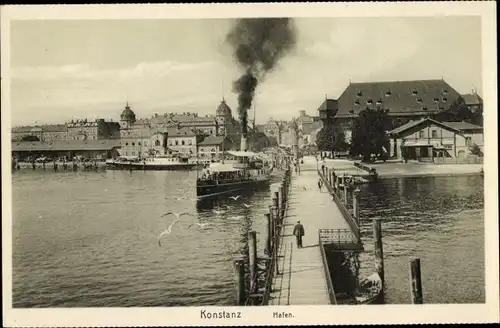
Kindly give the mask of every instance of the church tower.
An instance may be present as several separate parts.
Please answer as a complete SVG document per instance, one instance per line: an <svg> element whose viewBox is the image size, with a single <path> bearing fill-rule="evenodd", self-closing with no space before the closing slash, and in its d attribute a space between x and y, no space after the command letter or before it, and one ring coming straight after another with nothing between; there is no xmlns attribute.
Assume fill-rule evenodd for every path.
<svg viewBox="0 0 500 328"><path fill-rule="evenodd" d="M232 131L231 132L232 117L232 113L230 108L227 104L224 98L223 98L221 102L216 111L216 120L218 125L218 129L217 134L222 136L226 136L230 134Z"/></svg>
<svg viewBox="0 0 500 328"><path fill-rule="evenodd" d="M121 114L120 119L120 126L121 130L130 129L131 125L135 122L136 118L135 114L131 109L128 103L128 101L125 107L125 108Z"/></svg>

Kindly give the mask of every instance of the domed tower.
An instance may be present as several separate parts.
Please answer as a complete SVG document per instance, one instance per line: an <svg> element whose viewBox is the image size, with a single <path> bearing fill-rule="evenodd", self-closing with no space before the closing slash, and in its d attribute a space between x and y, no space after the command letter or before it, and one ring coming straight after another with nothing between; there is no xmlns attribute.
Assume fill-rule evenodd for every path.
<svg viewBox="0 0 500 328"><path fill-rule="evenodd" d="M216 119L218 126L218 134L221 135L226 135L231 132L230 131L230 125L232 121L232 113L230 108L225 101L224 97L221 102L216 111Z"/></svg>
<svg viewBox="0 0 500 328"><path fill-rule="evenodd" d="M121 114L120 119L120 125L121 129L129 129L136 119L135 113L133 112L129 106L128 101L125 107L125 108Z"/></svg>

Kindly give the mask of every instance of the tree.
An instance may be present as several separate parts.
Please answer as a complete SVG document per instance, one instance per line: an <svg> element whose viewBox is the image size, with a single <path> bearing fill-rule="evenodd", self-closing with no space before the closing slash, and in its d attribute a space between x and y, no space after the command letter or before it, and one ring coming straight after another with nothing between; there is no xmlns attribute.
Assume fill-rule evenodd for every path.
<svg viewBox="0 0 500 328"><path fill-rule="evenodd" d="M483 157L484 155L480 148L477 144L473 143L469 148L470 151L472 155L477 155L475 156Z"/></svg>
<svg viewBox="0 0 500 328"><path fill-rule="evenodd" d="M354 120L354 126L352 134L352 141L350 149L351 156L362 156L363 161L370 161L372 156L372 155L381 156L386 155L389 144L389 139L386 132L390 127L391 122L386 110L382 109L372 109L367 107L366 109L360 112L358 117Z"/></svg>
<svg viewBox="0 0 500 328"><path fill-rule="evenodd" d="M319 150L326 151L346 151L349 147L348 143L345 140L345 133L338 126L329 124L323 127L318 133L316 139L316 144Z"/></svg>
<svg viewBox="0 0 500 328"><path fill-rule="evenodd" d="M483 126L482 108L473 112L465 102L465 100L460 95L456 100L451 103L448 109L438 114L435 118L441 121L464 121L473 124Z"/></svg>
<svg viewBox="0 0 500 328"><path fill-rule="evenodd" d="M316 140L316 144L319 150L322 151L334 151L335 143L335 133L333 125L326 125L317 133Z"/></svg>

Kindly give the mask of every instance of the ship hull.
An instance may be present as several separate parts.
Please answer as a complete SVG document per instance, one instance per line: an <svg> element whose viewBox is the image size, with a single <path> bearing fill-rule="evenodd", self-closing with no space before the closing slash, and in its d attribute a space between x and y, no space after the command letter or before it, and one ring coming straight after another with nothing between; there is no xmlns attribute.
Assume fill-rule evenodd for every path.
<svg viewBox="0 0 500 328"><path fill-rule="evenodd" d="M107 162L106 165L107 169L116 170L144 170L157 171L180 170L191 170L197 167L197 164L193 163L179 164L167 164L169 165L161 164L154 164L146 163L148 164L138 163L125 163Z"/></svg>
<svg viewBox="0 0 500 328"><path fill-rule="evenodd" d="M257 179L253 180L241 181L230 183L219 184L215 184L197 185L196 190L198 199L213 197L224 194L229 194L243 191L247 191L267 186L269 185L270 180L267 176L267 178Z"/></svg>

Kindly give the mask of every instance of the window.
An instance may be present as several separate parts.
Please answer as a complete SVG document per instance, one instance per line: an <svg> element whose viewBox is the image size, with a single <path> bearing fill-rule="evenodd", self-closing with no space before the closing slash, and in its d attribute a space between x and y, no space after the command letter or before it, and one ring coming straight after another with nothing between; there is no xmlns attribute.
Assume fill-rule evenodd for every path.
<svg viewBox="0 0 500 328"><path fill-rule="evenodd" d="M175 140L175 144L176 146L179 145L179 141L177 140Z"/></svg>
<svg viewBox="0 0 500 328"><path fill-rule="evenodd" d="M432 138L437 138L438 137L437 132L437 130L433 129L431 133L432 133Z"/></svg>
<svg viewBox="0 0 500 328"><path fill-rule="evenodd" d="M185 145L185 140L182 140L181 143L183 145Z"/></svg>
<svg viewBox="0 0 500 328"><path fill-rule="evenodd" d="M210 130L210 134L213 134L213 130Z"/></svg>
<svg viewBox="0 0 500 328"><path fill-rule="evenodd" d="M132 146L135 146L135 142L132 142Z"/></svg>
<svg viewBox="0 0 500 328"><path fill-rule="evenodd" d="M419 138L424 138L424 131L419 131Z"/></svg>
<svg viewBox="0 0 500 328"><path fill-rule="evenodd" d="M188 145L192 145L192 141L190 138L188 141Z"/></svg>
<svg viewBox="0 0 500 328"><path fill-rule="evenodd" d="M135 156L135 152L133 150L131 153L132 156Z"/></svg>
<svg viewBox="0 0 500 328"><path fill-rule="evenodd" d="M172 146L173 142L172 144L172 140L169 140L168 143L169 146Z"/></svg>
<svg viewBox="0 0 500 328"><path fill-rule="evenodd" d="M128 146L128 142L126 142L125 145Z"/></svg>
<svg viewBox="0 0 500 328"><path fill-rule="evenodd" d="M471 137L467 137L465 138L466 142L466 145L469 146L471 145Z"/></svg>
<svg viewBox="0 0 500 328"><path fill-rule="evenodd" d="M141 142L138 142L138 146L141 146Z"/></svg>
<svg viewBox="0 0 500 328"><path fill-rule="evenodd" d="M160 141L158 140L155 141L155 145L156 147L160 146Z"/></svg>

